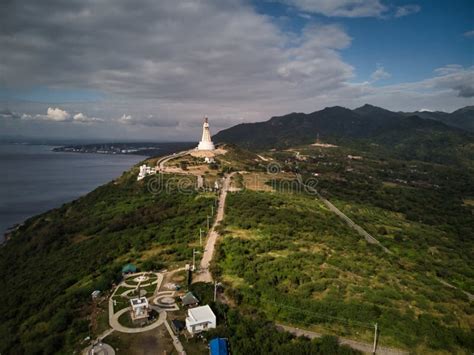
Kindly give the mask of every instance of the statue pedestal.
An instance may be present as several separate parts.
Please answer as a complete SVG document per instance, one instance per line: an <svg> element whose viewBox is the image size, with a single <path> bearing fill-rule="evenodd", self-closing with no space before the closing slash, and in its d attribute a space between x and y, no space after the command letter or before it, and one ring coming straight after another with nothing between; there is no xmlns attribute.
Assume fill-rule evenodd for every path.
<svg viewBox="0 0 474 355"><path fill-rule="evenodd" d="M213 143L211 142L213 141L200 141L198 146L197 149L198 150L214 150L215 148Z"/></svg>

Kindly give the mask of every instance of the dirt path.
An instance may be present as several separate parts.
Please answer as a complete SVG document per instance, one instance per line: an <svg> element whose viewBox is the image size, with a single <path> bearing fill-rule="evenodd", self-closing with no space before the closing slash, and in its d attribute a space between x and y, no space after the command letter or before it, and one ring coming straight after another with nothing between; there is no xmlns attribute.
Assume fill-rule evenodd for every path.
<svg viewBox="0 0 474 355"><path fill-rule="evenodd" d="M354 349L361 351L365 353L373 353L373 344L357 341L350 339L338 337L340 344L349 346ZM310 338L310 339L322 337L324 334L319 333L280 324L276 324L277 329L283 330L291 333L297 336L304 336ZM386 355L401 355L408 354L409 352L399 349L377 346L375 354Z"/></svg>
<svg viewBox="0 0 474 355"><path fill-rule="evenodd" d="M209 271L209 266L214 254L215 244L219 235L215 230L215 229L224 218L224 214L225 204L227 193L229 189L230 183L232 176L236 173L232 173L225 176L219 199L217 211L215 220L209 232L204 251L201 261L200 266L200 272L193 276L193 282L211 282L213 281L211 273Z"/></svg>
<svg viewBox="0 0 474 355"><path fill-rule="evenodd" d="M373 244L377 245L388 254L394 254L390 250L383 246L379 241L358 225L347 216L328 200L321 195L319 193L316 189L312 187L305 184L302 180L301 175L297 174L297 178L298 182L304 186L307 191L316 194L317 198L321 200L327 208L338 216L349 226L358 232L358 234L362 236L369 244Z"/></svg>

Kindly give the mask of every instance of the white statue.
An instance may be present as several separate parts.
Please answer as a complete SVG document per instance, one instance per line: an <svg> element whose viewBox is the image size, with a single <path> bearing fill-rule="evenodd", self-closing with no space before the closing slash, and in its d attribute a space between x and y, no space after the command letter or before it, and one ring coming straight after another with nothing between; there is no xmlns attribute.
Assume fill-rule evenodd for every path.
<svg viewBox="0 0 474 355"><path fill-rule="evenodd" d="M208 118L206 117L205 117L203 125L203 129L201 141L199 143L197 150L206 150L211 151L215 149L214 145L211 139L211 136L209 128Z"/></svg>

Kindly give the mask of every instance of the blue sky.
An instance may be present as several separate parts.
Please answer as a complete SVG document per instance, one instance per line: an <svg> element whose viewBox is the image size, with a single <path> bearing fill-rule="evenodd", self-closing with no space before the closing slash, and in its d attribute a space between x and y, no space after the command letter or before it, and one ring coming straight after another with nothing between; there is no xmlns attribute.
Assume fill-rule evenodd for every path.
<svg viewBox="0 0 474 355"><path fill-rule="evenodd" d="M450 112L474 103L474 1L375 0L135 0L132 9L129 0L72 0L57 2L23 0L19 2L8 2L0 14L0 46L2 53L0 64L0 130L3 135L170 140L191 139L199 134L202 117L208 114L213 132L243 122L261 121L290 112L310 112L336 105L354 108L367 103L395 111L438 110Z"/></svg>
<svg viewBox="0 0 474 355"><path fill-rule="evenodd" d="M261 13L273 17L275 22L285 31L299 32L310 23L336 23L341 25L353 40L349 47L341 51L342 58L355 68L354 82L369 80L377 65L382 65L392 76L384 81L384 85L424 79L432 76L434 70L448 64L458 64L471 67L474 63L474 41L463 34L474 29L474 1L466 0L443 1L439 0L423 1L392 1L386 14L381 17L358 17L354 18L326 16L301 10L296 7L272 1L254 1L253 6ZM421 8L418 12L401 17L394 17L393 12L397 6L416 5Z"/></svg>

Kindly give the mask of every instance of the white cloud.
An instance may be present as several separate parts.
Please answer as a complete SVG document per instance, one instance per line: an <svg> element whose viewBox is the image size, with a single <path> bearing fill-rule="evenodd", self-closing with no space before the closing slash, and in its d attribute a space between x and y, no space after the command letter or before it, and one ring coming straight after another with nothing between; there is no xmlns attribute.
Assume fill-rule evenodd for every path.
<svg viewBox="0 0 474 355"><path fill-rule="evenodd" d="M80 112L73 116L73 121L76 122L84 123L99 122L103 121L103 119L95 117L89 117L86 115Z"/></svg>
<svg viewBox="0 0 474 355"><path fill-rule="evenodd" d="M70 114L66 111L59 108L55 108L49 107L47 110L47 115L43 117L45 118L43 119L47 119L55 121L65 121L69 119L70 118Z"/></svg>
<svg viewBox="0 0 474 355"><path fill-rule="evenodd" d="M371 74L371 78L372 82L375 82L381 80L387 79L391 77L391 74L386 71L382 65L378 64L376 70Z"/></svg>
<svg viewBox="0 0 474 355"><path fill-rule="evenodd" d="M423 81L428 85L435 89L449 89L455 91L459 97L471 98L474 97L474 66L466 68L459 65L449 65L435 70L436 75L434 78Z"/></svg>
<svg viewBox="0 0 474 355"><path fill-rule="evenodd" d="M472 69L459 66L448 66L438 69L431 78L414 83L383 86L381 82L352 83L355 69L341 57L341 51L351 45L352 39L343 27L332 24L305 27L301 33L283 32L274 18L257 13L247 0L159 0L135 0L136 11L131 11L127 0L73 0L57 3L53 16L48 2L24 0L18 4L18 12L0 12L0 21L11 36L0 36L1 60L2 85L13 87L25 85L63 89L85 88L103 94L102 99L93 102L43 103L25 102L9 103L9 109L29 116L14 120L18 127L6 127L14 134L35 134L39 126L45 127L44 134L95 136L158 139L198 139L203 114L209 115L213 132L236 123L266 120L269 116L295 111L309 112L331 105L354 107L369 102L397 110L410 110L428 107L435 109L454 109L468 104L472 79ZM295 13L320 13L330 16L382 16L396 9L379 1L346 0L322 1L284 0L299 8ZM382 80L389 75L383 67L377 67L371 80ZM59 124L55 122L74 122L91 124ZM52 115L43 115L50 109Z"/></svg>
<svg viewBox="0 0 474 355"><path fill-rule="evenodd" d="M398 18L398 17L402 17L417 13L421 10L421 7L419 5L413 4L409 4L411 5L406 5L397 7L395 12L394 16Z"/></svg>
<svg viewBox="0 0 474 355"><path fill-rule="evenodd" d="M470 30L472 31L468 31L463 34L465 37L470 38L474 38L474 30Z"/></svg>
<svg viewBox="0 0 474 355"><path fill-rule="evenodd" d="M119 118L117 120L118 122L126 124L132 124L133 122L133 117L130 115L124 114Z"/></svg>
<svg viewBox="0 0 474 355"><path fill-rule="evenodd" d="M388 8L382 4L380 0L278 0L278 1L295 7L305 12L322 14L326 16L349 17L377 17L382 15Z"/></svg>

